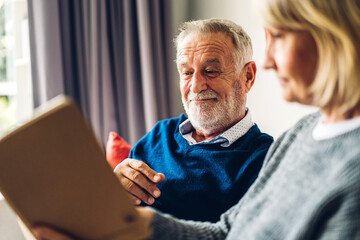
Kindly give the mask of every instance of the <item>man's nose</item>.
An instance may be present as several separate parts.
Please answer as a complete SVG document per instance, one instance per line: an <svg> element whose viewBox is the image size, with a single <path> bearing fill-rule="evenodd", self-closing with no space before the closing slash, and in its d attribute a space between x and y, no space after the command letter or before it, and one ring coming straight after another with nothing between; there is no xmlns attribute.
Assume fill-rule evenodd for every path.
<svg viewBox="0 0 360 240"><path fill-rule="evenodd" d="M191 87L190 89L193 93L197 94L204 90L206 90L208 88L207 81L206 77L200 72L199 71L195 71L192 77Z"/></svg>

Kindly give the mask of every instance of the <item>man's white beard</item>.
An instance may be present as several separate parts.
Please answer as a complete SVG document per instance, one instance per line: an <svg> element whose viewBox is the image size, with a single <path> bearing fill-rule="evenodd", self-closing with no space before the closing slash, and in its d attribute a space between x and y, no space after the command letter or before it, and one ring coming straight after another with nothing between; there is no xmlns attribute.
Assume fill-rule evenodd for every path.
<svg viewBox="0 0 360 240"><path fill-rule="evenodd" d="M233 93L222 103L220 102L220 98L219 94L211 90L205 91L198 94L194 94L193 92L189 91L186 102L182 99L185 111L194 128L201 132L209 134L219 129L228 127L231 124L240 116L241 112L242 101L239 94L240 90L240 84L235 83ZM213 101L202 103L195 103L190 100L208 99L210 98L216 98L215 105Z"/></svg>

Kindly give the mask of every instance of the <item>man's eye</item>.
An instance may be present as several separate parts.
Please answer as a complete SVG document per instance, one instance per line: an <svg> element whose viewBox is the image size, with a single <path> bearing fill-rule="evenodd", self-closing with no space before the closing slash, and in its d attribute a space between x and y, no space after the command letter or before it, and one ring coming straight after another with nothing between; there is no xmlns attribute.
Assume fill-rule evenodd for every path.
<svg viewBox="0 0 360 240"><path fill-rule="evenodd" d="M193 73L191 72L183 72L182 75L187 76L191 75Z"/></svg>
<svg viewBox="0 0 360 240"><path fill-rule="evenodd" d="M181 74L181 78L185 80L186 80L190 79L193 73L194 72L188 71L183 72Z"/></svg>
<svg viewBox="0 0 360 240"><path fill-rule="evenodd" d="M216 77L221 73L219 71L215 70L205 70L205 74L208 76L212 77Z"/></svg>

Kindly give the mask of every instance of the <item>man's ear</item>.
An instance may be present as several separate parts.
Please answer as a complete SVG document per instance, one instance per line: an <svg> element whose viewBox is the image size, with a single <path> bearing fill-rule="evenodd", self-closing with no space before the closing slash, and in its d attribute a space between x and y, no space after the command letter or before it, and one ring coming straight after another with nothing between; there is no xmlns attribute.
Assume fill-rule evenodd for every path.
<svg viewBox="0 0 360 240"><path fill-rule="evenodd" d="M256 65L254 61L250 61L245 65L243 69L245 76L245 88L246 92L249 92L253 85L254 84L256 75L257 69Z"/></svg>

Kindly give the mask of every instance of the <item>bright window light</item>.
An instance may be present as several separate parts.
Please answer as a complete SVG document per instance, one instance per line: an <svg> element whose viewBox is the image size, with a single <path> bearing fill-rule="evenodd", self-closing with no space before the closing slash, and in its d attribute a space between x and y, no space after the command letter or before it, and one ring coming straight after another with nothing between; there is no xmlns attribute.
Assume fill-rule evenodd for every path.
<svg viewBox="0 0 360 240"><path fill-rule="evenodd" d="M30 65L29 42L28 20L27 7L27 0L0 0L0 137L6 134L17 125L29 117L32 113L33 106L31 86L31 72Z"/></svg>

